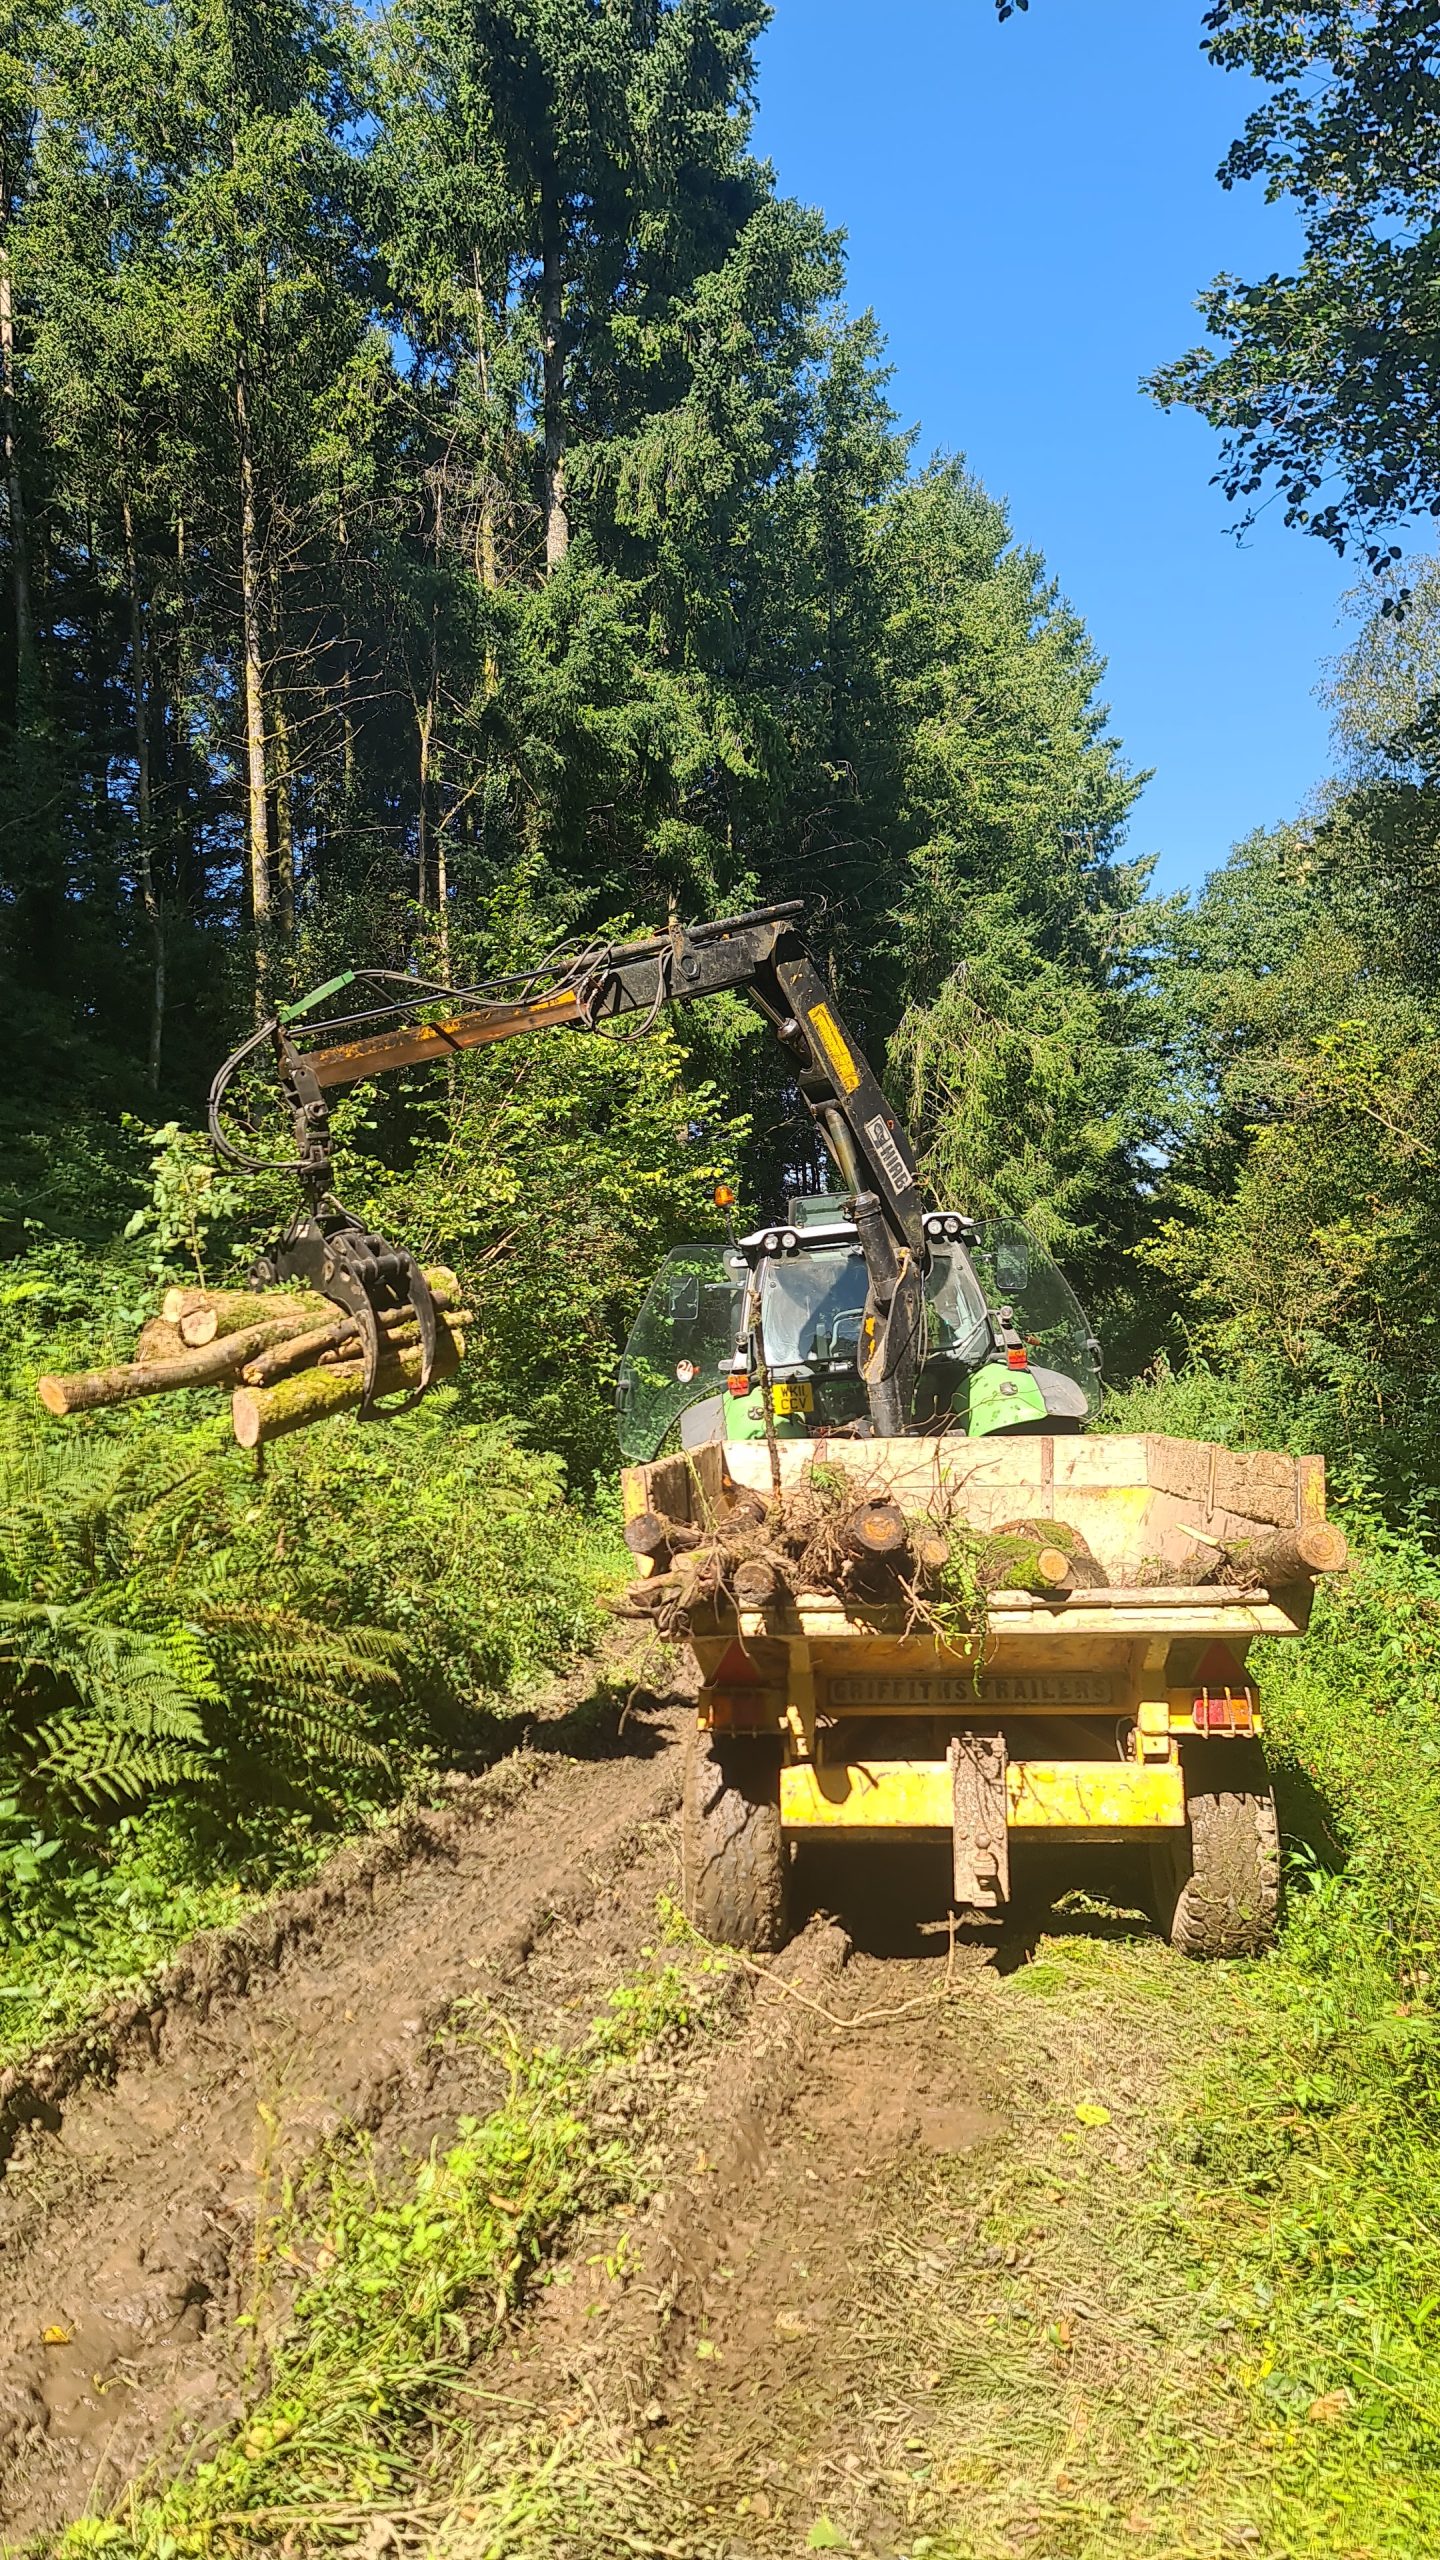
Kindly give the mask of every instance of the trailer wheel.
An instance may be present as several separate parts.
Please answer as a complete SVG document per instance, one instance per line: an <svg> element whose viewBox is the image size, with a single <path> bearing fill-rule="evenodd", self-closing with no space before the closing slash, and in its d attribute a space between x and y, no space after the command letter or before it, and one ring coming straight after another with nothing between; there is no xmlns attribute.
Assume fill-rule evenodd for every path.
<svg viewBox="0 0 1440 2560"><path fill-rule="evenodd" d="M1188 1837L1156 1849L1154 1870L1159 1918L1175 1950L1199 1960L1261 1955L1275 1943L1280 1905L1280 1850L1275 1804L1262 1751L1253 1743L1201 1741L1182 1748L1189 1827Z"/></svg>
<svg viewBox="0 0 1440 2560"><path fill-rule="evenodd" d="M704 1937L755 1954L775 1952L784 1943L787 1925L787 1856L781 1832L778 1756L772 1744L721 1740L697 1727L688 1747L682 1801L682 1887L685 1912Z"/></svg>

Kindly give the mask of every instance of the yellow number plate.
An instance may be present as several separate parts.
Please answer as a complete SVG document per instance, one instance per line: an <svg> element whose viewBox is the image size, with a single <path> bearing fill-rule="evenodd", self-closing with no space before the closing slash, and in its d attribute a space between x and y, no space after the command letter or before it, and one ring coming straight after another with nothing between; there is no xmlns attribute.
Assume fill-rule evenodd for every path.
<svg viewBox="0 0 1440 2560"><path fill-rule="evenodd" d="M777 1415L810 1414L813 1410L814 1400L813 1385L808 1382L775 1382L773 1389L774 1410Z"/></svg>

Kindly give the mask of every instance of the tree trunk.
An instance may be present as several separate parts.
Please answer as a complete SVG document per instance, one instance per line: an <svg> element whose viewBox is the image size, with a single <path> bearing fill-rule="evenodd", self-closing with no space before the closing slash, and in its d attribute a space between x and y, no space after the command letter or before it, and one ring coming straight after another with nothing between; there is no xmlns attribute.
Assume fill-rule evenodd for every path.
<svg viewBox="0 0 1440 2560"><path fill-rule="evenodd" d="M571 539L565 473L565 356L563 330L564 279L559 211L551 185L542 185L541 202L542 256L541 338L543 375L542 398L544 444L544 519L547 575L565 559Z"/></svg>
<svg viewBox="0 0 1440 2560"><path fill-rule="evenodd" d="M417 857L417 902L422 917L426 912L429 893L429 808L431 739L435 708L433 693L417 710L417 725L419 741L418 766Z"/></svg>
<svg viewBox="0 0 1440 2560"><path fill-rule="evenodd" d="M166 988L166 959L163 914L154 874L151 769L150 693L148 659L131 507L128 495L121 501L128 585L132 684L137 777L136 792L137 870L151 953L151 1002L146 1079L153 1094L158 1089L163 1035Z"/></svg>
<svg viewBox="0 0 1440 2560"><path fill-rule="evenodd" d="M240 557L242 613L243 684L247 775L247 837L251 913L257 941L257 1012L264 1012L264 992L268 974L268 939L272 916L268 795L266 760L261 545L244 376L242 369L236 376L235 407L239 452L241 508Z"/></svg>
<svg viewBox="0 0 1440 2560"><path fill-rule="evenodd" d="M277 920L280 933L288 941L293 938L295 923L295 876L293 823L292 778L288 728L281 693L277 687L272 701L272 720L275 749L274 809L277 864Z"/></svg>
<svg viewBox="0 0 1440 2560"><path fill-rule="evenodd" d="M0 248L0 438L3 442L16 636L17 696L23 700L35 671L35 648L29 584L28 542L15 422L14 328L12 282L8 248Z"/></svg>

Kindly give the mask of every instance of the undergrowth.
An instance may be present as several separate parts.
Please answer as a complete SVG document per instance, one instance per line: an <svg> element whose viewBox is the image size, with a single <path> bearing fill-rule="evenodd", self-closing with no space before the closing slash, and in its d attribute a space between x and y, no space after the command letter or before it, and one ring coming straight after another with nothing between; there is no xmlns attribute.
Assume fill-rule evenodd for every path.
<svg viewBox="0 0 1440 2560"><path fill-rule="evenodd" d="M83 2016L109 1988L145 1970L196 1927L234 1918L256 1897L307 1872L330 1839L371 1821L442 1768L491 1759L540 1675L595 1642L600 1588L615 1575L620 1543L606 1514L567 1502L560 1464L494 1423L471 1420L457 1389L443 1390L412 1415L362 1430L344 1420L286 1442L260 1466L237 1449L211 1397L164 1397L56 1425L39 1413L32 1390L37 1372L125 1355L162 1278L119 1257L39 1247L0 1278L0 2056Z"/></svg>
<svg viewBox="0 0 1440 2560"><path fill-rule="evenodd" d="M1440 1563L1428 1521L1398 1528L1373 1515L1354 1487L1341 1512L1354 1549L1350 1570L1320 1587L1307 1639L1253 1647L1288 1855L1287 1913L1280 1948L1265 1964L1236 1973L1244 2022L1216 2048L1195 2107L1192 2242L1221 2285L1247 2342L1242 2371L1256 2421L1274 2442L1276 2511L1315 2518L1313 2543L1284 2541L1282 2549L1415 2550L1440 2544ZM1131 1427L1181 1427L1199 1436L1227 1437L1203 1379L1164 1382L1165 1420L1134 1398Z"/></svg>

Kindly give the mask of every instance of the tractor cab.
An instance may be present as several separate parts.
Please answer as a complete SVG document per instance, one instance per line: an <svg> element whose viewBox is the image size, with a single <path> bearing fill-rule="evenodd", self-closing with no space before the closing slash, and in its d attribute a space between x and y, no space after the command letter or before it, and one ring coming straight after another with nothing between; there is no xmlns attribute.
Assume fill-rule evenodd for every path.
<svg viewBox="0 0 1440 2560"><path fill-rule="evenodd" d="M646 1296L626 1344L616 1392L622 1454L632 1462L649 1462L677 1427L681 1446L764 1437L767 1424L761 1374L767 1372L775 1432L783 1439L833 1432L864 1438L872 1431L857 1359L868 1277L857 1229L842 1197L821 1194L792 1199L785 1219L725 1245L682 1247L668 1256ZM925 1217L930 1254L913 1428L969 1434L1078 1431L1097 1413L1101 1392L1099 1348L1084 1312L1049 1254L1016 1219L975 1220L939 1210Z"/></svg>

